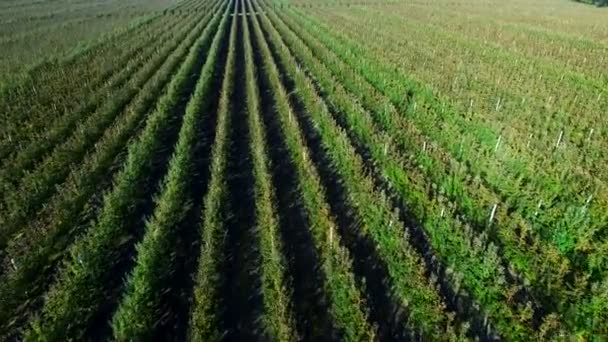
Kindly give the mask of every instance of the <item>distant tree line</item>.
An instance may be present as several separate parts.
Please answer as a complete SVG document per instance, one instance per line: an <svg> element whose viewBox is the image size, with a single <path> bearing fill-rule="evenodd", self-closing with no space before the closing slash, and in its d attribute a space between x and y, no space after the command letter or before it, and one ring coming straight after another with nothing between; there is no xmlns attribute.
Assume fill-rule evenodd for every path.
<svg viewBox="0 0 608 342"><path fill-rule="evenodd" d="M581 2L591 4L595 4L596 6L601 7L608 6L608 0L576 0L574 1Z"/></svg>

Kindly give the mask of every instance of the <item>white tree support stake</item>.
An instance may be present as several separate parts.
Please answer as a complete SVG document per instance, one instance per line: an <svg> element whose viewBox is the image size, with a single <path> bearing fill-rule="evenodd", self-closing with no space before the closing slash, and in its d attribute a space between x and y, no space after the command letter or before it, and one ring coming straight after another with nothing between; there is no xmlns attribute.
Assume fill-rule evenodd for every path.
<svg viewBox="0 0 608 342"><path fill-rule="evenodd" d="M581 209L581 213L583 213L587 210L589 205L593 198L593 193L591 196L590 194Z"/></svg>
<svg viewBox="0 0 608 342"><path fill-rule="evenodd" d="M540 199L539 202L537 206L537 210L536 210L534 215L537 216L539 213L539 211L543 203L542 199L541 201Z"/></svg>
<svg viewBox="0 0 608 342"><path fill-rule="evenodd" d="M563 132L564 134L563 130L561 130L559 135L558 140L557 140L555 148L559 148L560 145L563 137Z"/></svg>
<svg viewBox="0 0 608 342"><path fill-rule="evenodd" d="M489 223L491 225L494 219L496 212L497 208L497 204L493 204L495 205L493 206L489 220L488 224Z"/></svg>
<svg viewBox="0 0 608 342"><path fill-rule="evenodd" d="M497 140L497 142L495 146L494 152L496 153L500 145L502 139L502 135L500 135Z"/></svg>
<svg viewBox="0 0 608 342"><path fill-rule="evenodd" d="M459 147L459 156L462 157L463 150L464 140L464 136L461 140Z"/></svg>
<svg viewBox="0 0 608 342"><path fill-rule="evenodd" d="M591 128L587 139L588 143L590 141L592 136L594 132L594 128Z"/></svg>

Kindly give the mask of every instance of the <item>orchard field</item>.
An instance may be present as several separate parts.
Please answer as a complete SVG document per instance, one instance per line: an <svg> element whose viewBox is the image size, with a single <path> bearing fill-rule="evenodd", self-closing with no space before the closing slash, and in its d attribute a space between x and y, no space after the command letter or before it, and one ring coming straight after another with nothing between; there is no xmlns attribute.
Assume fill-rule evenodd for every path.
<svg viewBox="0 0 608 342"><path fill-rule="evenodd" d="M0 341L153 341L219 341L608 341L608 10L568 0L342 0L202 0L160 1L0 0Z"/></svg>

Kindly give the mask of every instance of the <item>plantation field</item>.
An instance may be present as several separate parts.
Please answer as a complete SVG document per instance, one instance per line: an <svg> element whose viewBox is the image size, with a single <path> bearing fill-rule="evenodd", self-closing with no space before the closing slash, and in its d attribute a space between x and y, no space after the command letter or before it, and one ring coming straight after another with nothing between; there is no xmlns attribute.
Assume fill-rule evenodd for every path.
<svg viewBox="0 0 608 342"><path fill-rule="evenodd" d="M238 0L127 1L5 0L0 2L0 47L9 44L0 59L0 163L0 340L237 341L608 341L608 77L608 10L575 1L425 0L404 1Z"/></svg>
<svg viewBox="0 0 608 342"><path fill-rule="evenodd" d="M92 46L105 39L109 39L117 33L128 29L150 19L162 11L172 7L172 0L129 0L125 1L109 0L86 1L80 0L18 0L5 0L0 3L0 61L0 90L4 84L19 79L21 73L33 68L42 70L55 59L64 59L66 54L77 55L86 51Z"/></svg>

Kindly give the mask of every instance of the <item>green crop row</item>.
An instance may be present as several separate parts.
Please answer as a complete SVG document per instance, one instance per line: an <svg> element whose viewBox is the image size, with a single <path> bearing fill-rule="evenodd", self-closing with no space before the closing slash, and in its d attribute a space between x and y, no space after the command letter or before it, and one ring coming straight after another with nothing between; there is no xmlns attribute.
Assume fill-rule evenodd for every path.
<svg viewBox="0 0 608 342"><path fill-rule="evenodd" d="M49 122L53 122L67 115L83 117L83 113L93 112L96 104L95 100L99 101L111 96L113 87L109 86L122 78L118 75L134 67L126 64L130 61L140 60L146 55L141 52L161 46L155 42L185 22L189 22L190 17L207 11L212 4L211 1L183 2L190 10L184 15L167 15L138 26L134 30L128 31L121 35L113 36L104 43L70 62L57 62L32 74L31 86L22 85L22 87L0 97L0 118L6 122L0 128L0 158L2 159L29 146L30 142L38 139L47 132ZM4 165L9 161L1 160L0 165Z"/></svg>
<svg viewBox="0 0 608 342"><path fill-rule="evenodd" d="M172 31L179 22L175 22L173 26L163 27L159 37L150 36L148 40L144 40L145 44L136 48L133 52L132 58L117 62L116 73L108 80L106 85L97 85L98 91L84 101L83 106L72 112L66 113L60 116L49 125L50 117L39 116L41 125L46 126L44 133L36 132L36 136L19 136L18 132L11 133L11 140L23 146L12 155L7 157L3 162L3 166L0 170L0 188L4 193L13 190L14 185L19 183L21 177L33 168L38 161L49 153L59 144L72 134L77 126L106 102L110 102L112 97L125 90L124 85L145 66L149 60L158 50L157 46L151 43L158 38L158 46L164 46L177 37L183 36L184 32L188 32L196 25L196 19L184 21L189 25ZM22 125L28 127L35 124L30 121ZM152 36L158 32L150 32Z"/></svg>
<svg viewBox="0 0 608 342"><path fill-rule="evenodd" d="M98 46L68 61L58 62L52 62L37 67L22 83L7 91L0 96L0 120L4 123L0 129L1 142L0 157L4 158L10 153L14 151L14 144L20 147L22 138L30 139L45 128L45 123L76 109L81 103L83 97L96 91L102 86L119 70L118 65L123 65L135 55L149 38L151 32L160 33L179 20L163 20L157 18L143 21L131 29L109 38Z"/></svg>
<svg viewBox="0 0 608 342"><path fill-rule="evenodd" d="M228 198L227 184L227 168L230 143L229 138L232 124L231 119L231 112L234 108L231 102L234 86L235 76L238 2L234 0L234 6L231 16L231 23L227 58L219 103L215 140L212 149L210 171L210 180L207 193L203 201L203 209L201 227L201 249L195 283L192 311L190 321L190 340L195 341L212 341L221 340L223 335L220 318L222 308L219 296L219 292L222 285L222 269L226 239L225 226L225 220L229 214L226 203Z"/></svg>
<svg viewBox="0 0 608 342"><path fill-rule="evenodd" d="M325 103L316 92L313 84L301 69L297 68L298 63L284 46L278 33L273 29L272 25L268 23L271 38L282 57L282 63L293 78L312 122L319 134L326 152L331 160L332 165L340 176L347 192L348 201L356 210L362 227L360 233L371 238L375 242L378 253L386 263L389 275L392 280L393 295L408 311L412 330L416 331L420 330L425 336L448 339L457 337L444 304L432 283L426 278L424 264L418 255L403 237L405 229L385 197L380 195L374 187L373 180L366 175L362 162L351 145L345 131L338 127Z"/></svg>
<svg viewBox="0 0 608 342"><path fill-rule="evenodd" d="M534 242L533 246L528 245L525 238L516 235L517 225L522 224L522 218L517 219L517 214L509 214L504 208L495 213L493 220L483 235L490 233L491 241L497 241L510 265L517 272L521 272L539 297L544 298L542 302L549 314L553 310L567 312L566 321L573 327L582 327L578 317L583 317L576 305L571 307L572 291L566 288L562 279L569 274L568 265L555 249L545 243ZM472 222L485 229L490 211L491 203L500 204L500 199L496 198L491 202L483 202L484 188L475 183L471 184L471 178L466 175L466 167L458 167L458 163L445 164L446 157L440 155L434 160L427 157L439 154L435 151L420 149L427 141L423 139L416 142L405 144L404 153L414 156L416 161L410 169L410 178L420 166L425 169L426 175L419 176L419 186L423 191L429 183L440 184L443 190L439 192L439 198L446 194L450 201L456 201L456 210L464 213L465 222ZM325 41L326 46L340 54L343 59L368 78L374 85L387 94L397 107L402 103L406 90L400 90L398 84L408 85L408 81L402 78L388 85L387 80L396 80L395 72L362 57L364 52L358 48L356 56L343 47L345 44L318 34L319 25L308 25L316 32L315 36ZM446 113L435 103L429 107L425 107L424 90L411 86L410 80L410 90L416 105L405 107L405 117L411 117L413 111L434 110ZM606 297L601 286L593 286L595 294L582 296L583 301L594 302L596 306L601 306ZM423 115L427 123L422 129L425 133L432 132L437 136L448 137L438 127L428 124L429 115ZM433 214L432 206L421 205L419 215L430 215L436 217L444 210L443 206L435 209ZM390 120L379 120L385 122L384 128L389 130L400 118L394 115ZM556 313L546 317L547 328L556 324ZM592 310L589 303L586 312L595 311L596 322L601 320L601 310ZM395 126L391 133L392 138L400 137L399 130ZM594 332L600 326L590 321L589 330ZM547 290L560 296L556 298L546 294ZM433 103L432 95L427 92L428 100ZM492 196L491 191L485 190L486 196ZM453 148L458 149L457 144L452 144ZM436 245L445 246L441 241ZM406 139L409 134L401 134ZM490 245L489 249L496 250Z"/></svg>
<svg viewBox="0 0 608 342"><path fill-rule="evenodd" d="M273 188L271 176L269 172L270 167L267 152L268 147L264 125L261 118L259 91L256 78L251 39L247 16L243 16L243 37L244 41L247 93L247 106L249 130L251 135L250 142L251 154L253 162L253 171L255 182L254 194L256 209L256 223L259 240L261 259L261 289L264 305L264 312L262 320L265 333L270 340L283 341L295 341L297 334L294 327L295 323L290 301L291 291L287 288L285 262L282 252L284 248L279 235L279 221L274 203L276 190ZM253 8L248 8L250 13Z"/></svg>
<svg viewBox="0 0 608 342"><path fill-rule="evenodd" d="M467 89L471 97L467 104L459 103L446 106L446 101L434 101L426 111L427 99L420 99L419 111L408 111L409 117L419 125L426 125L425 131L433 141L438 142L468 169L467 173L478 176L482 184L499 196L502 209L522 218L518 228L524 232L521 240L534 238L546 246L538 248L541 252L546 249L554 250L572 263L570 272L590 274L587 285L603 278L608 260L605 256L607 242L603 233L608 214L604 209L608 200L606 196L608 189L601 180L605 178L603 165L604 133L596 124L602 119L596 116L603 110L592 106L603 101L603 87L578 84L583 80L564 83L570 77L541 65L522 69L521 62L513 63L513 56L496 49L484 50L479 56L470 40L447 33L437 34L437 39L455 39L448 50L453 54L456 48L476 54L468 57L474 61L488 59L487 63L502 70L526 70L525 78L533 89L514 93L518 87L505 81L495 84L497 71L485 71L478 77L490 78L483 83L473 82L452 85ZM409 47L398 45L394 52L388 50L387 46L395 46L387 32L377 32L385 37L382 45L374 48L376 55L380 50L385 63L395 63L404 57L398 51ZM582 111L591 121L591 126L574 127L579 121L572 112ZM529 126L533 129L529 136L517 136L518 132ZM499 103L482 103L489 95L498 97ZM575 103L553 103L552 97ZM349 27L348 22L329 29L336 32L336 27ZM572 90L577 90L573 101L569 95ZM583 103L581 97L591 96ZM442 130L432 129L440 124ZM461 94L450 94L458 99ZM587 275L577 274L580 279ZM569 92L559 95L558 91Z"/></svg>
<svg viewBox="0 0 608 342"><path fill-rule="evenodd" d="M213 40L199 80L186 109L177 144L166 175L161 192L156 202L154 215L146 224L144 237L137 247L137 263L127 280L123 298L113 318L114 338L119 341L126 341L134 339L143 340L153 338L155 325L166 312L161 303L166 289L170 287L175 254L172 249L175 245L176 235L190 209L191 195L188 191L194 175L194 162L197 139L204 108L212 93L211 84L215 69L220 43L225 31L229 16L227 11L218 11L214 16L223 18Z"/></svg>
<svg viewBox="0 0 608 342"><path fill-rule="evenodd" d="M381 31L375 28L371 30L381 38L376 40L382 45L381 49L391 46L391 51L385 51L386 56L401 58L403 66L418 62L417 53L437 68L428 68L420 75L429 80L442 93L447 94L455 107L485 125L502 134L504 146L517 159L526 159L526 166L535 168L552 177L558 176L555 171L566 169L585 179L570 178L570 183L581 181L582 185L594 178L607 179L603 169L598 167L607 158L602 146L606 141L606 132L600 128L602 108L608 104L605 96L607 89L600 75L587 77L568 68L544 62L532 57L523 57L515 51L486 43L474 34L464 35L445 27L403 18L392 13L387 15ZM466 55L468 62L462 74L451 82L445 82L439 70L452 71L444 63L444 59L455 59ZM351 23L363 20L367 23L373 22L373 15L384 15L383 11L360 11L346 21L341 21L340 26L352 31ZM406 31L410 34L418 34L426 38L407 43L395 33ZM501 152L499 161L506 161L505 167L512 167L511 155ZM547 153L554 149L559 132L564 131L563 143L551 153ZM468 80L470 71L476 74L473 80ZM583 53L579 57L592 59ZM439 41L449 43L437 45ZM554 46L562 46L554 41ZM527 125L518 125L523 121Z"/></svg>
<svg viewBox="0 0 608 342"><path fill-rule="evenodd" d="M3 200L5 205L0 212L0 222L2 226L0 238L0 247L4 247L8 241L28 219L33 214L54 194L57 184L61 184L69 174L70 168L79 163L94 146L111 124L117 120L137 95L145 96L151 100L161 93L164 83L157 83L156 87L149 89L150 93L141 93L141 88L153 77L167 57L173 51L172 47L179 43L179 39L175 39L172 44L168 44L156 54L151 56L151 60L129 83L120 95L114 98L93 114L77 127L74 135L60 145L33 171L26 174L16 189L12 190L6 189ZM184 31L182 35L188 32Z"/></svg>
<svg viewBox="0 0 608 342"><path fill-rule="evenodd" d="M165 21L160 27L150 27L138 34L132 34L141 40L131 42L131 36L123 37L125 41L118 41L114 43L116 47L127 47L125 53L116 57L115 63L106 71L107 75L88 81L84 75L70 82L75 83L86 82L86 86L82 84L77 91L70 91L71 97L60 103L54 102L51 107L45 106L38 108L34 107L28 110L28 117L19 120L11 119L0 141L0 154L3 158L1 166L18 170L29 167L38 160L25 158L21 154L36 156L40 154L35 148L37 142L42 142L44 147L45 139L54 137L56 141L73 131L76 122L84 118L100 106L106 99L119 89L142 64L152 52L155 46L153 42L157 37L162 39L172 32L179 20ZM27 110L16 105L22 102L25 107L26 101L19 99L13 99L10 115ZM42 80L36 85L52 88L58 91L55 80ZM111 53L115 51L108 49L101 53ZM42 102L40 97L36 95L37 103ZM53 124L49 129L49 122Z"/></svg>
<svg viewBox="0 0 608 342"><path fill-rule="evenodd" d="M48 117L54 118L80 103L85 94L94 91L114 73L117 65L121 66L136 53L135 47L140 46L150 38L149 32L161 33L173 24L187 17L190 13L203 10L212 3L207 1L182 1L168 9L164 14L156 13L142 17L127 26L101 38L96 42L78 48L68 56L61 58L47 57L45 61L25 72L21 80L12 85L5 87L0 93L0 135L4 137L5 129L29 129L34 127L23 127L18 124L31 118ZM179 12L174 11L179 8Z"/></svg>
<svg viewBox="0 0 608 342"><path fill-rule="evenodd" d="M16 305L25 302L26 298L34 296L42 291L40 283L65 253L63 249L69 245L74 235L78 235L80 215L88 216L86 207L100 189L100 185L107 186L111 179L112 172L108 173L120 153L131 140L150 104L154 102L154 89L167 83L176 67L185 56L189 47L204 27L205 21L202 21L197 29L193 30L176 51L160 69L159 73L144 87L142 92L127 111L127 115L103 135L95 151L84 160L82 165L71 172L66 182L59 187L56 194L48 201L43 210L10 241L5 251L6 256L4 264L7 275L3 279L0 291L8 300L1 303L1 312L7 314L0 321L4 322L6 317L15 316L14 309Z"/></svg>
<svg viewBox="0 0 608 342"><path fill-rule="evenodd" d="M336 104L346 116L346 121L350 122L350 130L363 145L367 146L378 168L383 169L384 177L401 199L405 201L407 207L414 208L411 212L420 217L429 217L429 222L425 222L425 227L431 238L431 243L446 262L456 270L465 281L465 284L473 284L481 279L480 273L489 275L488 270L496 270L494 277L495 286L474 286L472 293L482 298L487 297L490 289L494 289L494 295L513 292L518 287L510 288L505 282L500 259L496 253L496 249L492 244L488 246L467 228L463 232L461 223L448 217L439 220L450 222L448 225L451 229L440 228L433 222L440 219L443 208L436 207L432 199L424 199L427 188L423 178L415 179L417 168L408 164L408 160L403 158L402 154L410 154L418 147L410 145L401 150L394 148L401 144L402 132L395 123L400 124L400 117L390 114L384 106L384 112L378 113L370 110L374 117L358 106L352 104L358 101L370 108L379 107L377 103L368 100L372 92L356 92L362 83L355 84L356 80L342 80L341 84L355 90L352 94L357 97L349 100L347 94L345 99L337 97ZM332 69L333 74L342 76L348 73L337 73L340 68L334 57L325 52L320 58ZM340 89L331 78L326 70L320 70L318 74L326 73L324 81L326 89ZM379 131L375 124L374 119L380 122L389 123L389 126L381 125L387 132ZM502 326L511 329L513 324L507 321ZM471 255L467 255L471 248L476 251ZM507 318L502 315L491 315L503 319ZM407 170L407 175L400 170Z"/></svg>
<svg viewBox="0 0 608 342"><path fill-rule="evenodd" d="M291 159L296 169L300 195L304 204L317 255L319 256L325 280L323 288L328 297L332 317L335 325L339 330L345 340L352 341L370 340L374 338L375 328L371 326L367 319L368 313L361 294L356 284L352 270L351 260L347 250L341 246L340 238L329 207L324 197L324 190L316 170L310 159L303 135L289 101L289 97L284 87L281 83L281 78L269 47L264 37L258 22L257 16L253 16L253 24L258 48L263 56L265 75L272 87L272 95L274 99L281 128ZM256 12L261 13L260 9L256 7Z"/></svg>
<svg viewBox="0 0 608 342"><path fill-rule="evenodd" d="M56 282L49 292L40 317L35 319L25 339L30 340L47 339L54 340L68 336L75 338L82 337L88 324L95 314L106 301L105 295L112 283L112 269L120 260L137 230L139 219L138 213L149 197L149 187L155 186L151 171L158 168L158 156L166 147L166 138L172 126L180 123L179 104L190 95L188 84L192 82L192 73L198 74L199 70L195 70L210 43L212 33L215 29L215 25L207 25L202 35L196 37L196 41L190 48L186 59L177 72L169 85L168 90L159 100L155 109L146 122L146 127L135 143L129 146L127 159L114 181L113 189L104 196L103 206L95 224L70 249L70 257L66 260L59 273Z"/></svg>
<svg viewBox="0 0 608 342"><path fill-rule="evenodd" d="M299 56L315 76L327 95L328 102L334 105L338 110L348 130L357 142L363 146L369 153L374 165L393 191L401 198L406 200L407 207L422 207L427 209L427 215L432 213L432 202L424 200L424 188L418 188L408 180L409 175L405 173L406 166L401 155L394 149L393 136L388 135L376 127L371 116L367 111L357 104L358 99L346 92L342 85L332 78L329 71L321 65L319 61L313 57L311 52L301 48L302 43L292 38L292 45L294 50L299 50ZM477 298L487 298L489 293L493 293L492 298L507 292L508 288L503 288L504 278L500 271L501 267L495 253L486 253L485 247L472 244L474 237L461 231L453 229L446 230L445 227L436 227L435 223L440 215L438 210L435 217L430 214L430 222L425 222L425 227L431 238L430 243L439 254L441 260L449 261L464 280L464 284L471 284L481 280L494 285L485 287L477 286L472 289ZM496 314L490 310L490 318L505 319L504 324L499 324L499 328L512 330L518 323L514 324L512 319L508 319L503 312L509 312L508 308L499 302L497 310L503 314ZM458 222L451 222L444 226L457 228L461 226ZM474 254L467 255L473 247ZM525 328L520 325L519 329L525 332ZM324 62L330 60L323 57ZM492 303L493 308L497 303ZM445 221L450 221L447 217Z"/></svg>

